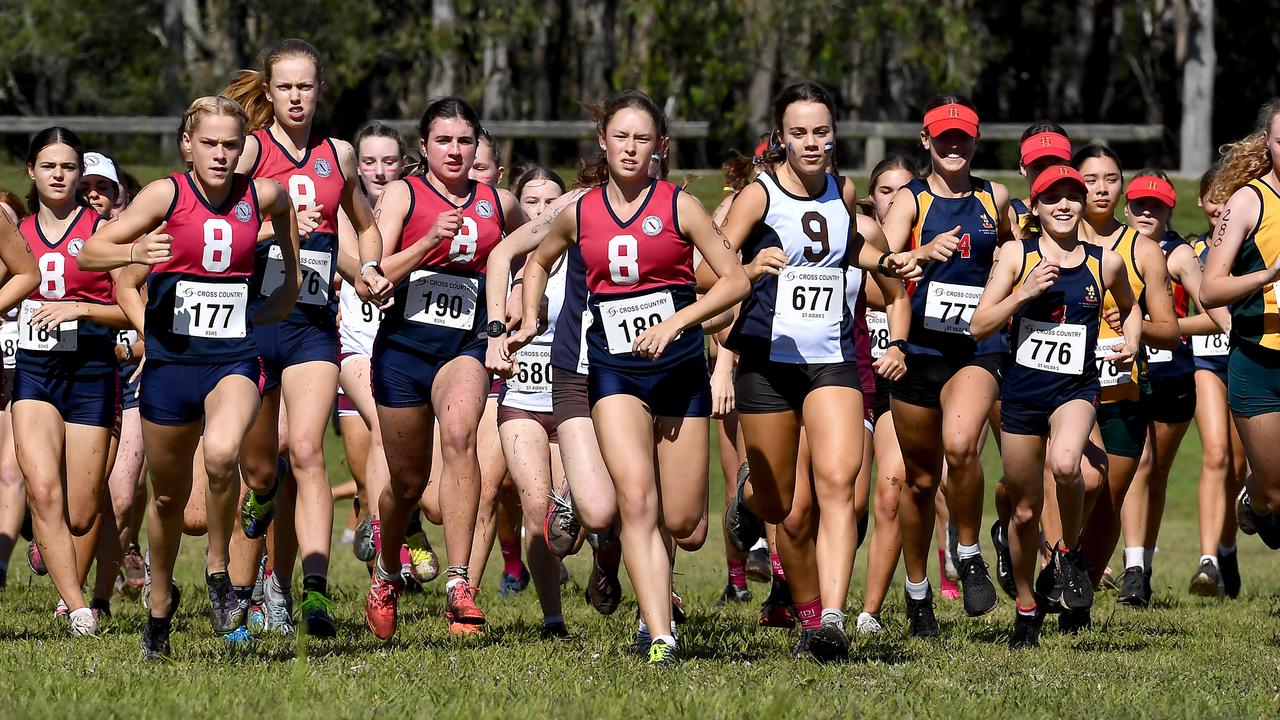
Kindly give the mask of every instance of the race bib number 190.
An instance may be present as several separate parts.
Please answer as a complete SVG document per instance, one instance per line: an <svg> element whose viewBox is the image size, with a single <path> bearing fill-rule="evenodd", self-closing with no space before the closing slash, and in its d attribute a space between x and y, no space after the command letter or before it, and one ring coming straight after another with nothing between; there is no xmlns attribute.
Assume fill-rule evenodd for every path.
<svg viewBox="0 0 1280 720"><path fill-rule="evenodd" d="M405 317L412 322L459 330L470 330L474 327L480 280L428 270L417 270L411 274L406 298Z"/></svg>

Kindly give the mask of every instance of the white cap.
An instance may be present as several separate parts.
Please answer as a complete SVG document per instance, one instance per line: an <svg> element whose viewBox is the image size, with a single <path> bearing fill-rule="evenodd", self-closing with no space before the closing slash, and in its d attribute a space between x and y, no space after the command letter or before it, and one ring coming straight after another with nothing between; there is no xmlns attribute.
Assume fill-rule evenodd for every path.
<svg viewBox="0 0 1280 720"><path fill-rule="evenodd" d="M115 164L109 157L97 152L86 152L84 155L84 176L88 176L95 175L104 177L118 184L120 183Z"/></svg>

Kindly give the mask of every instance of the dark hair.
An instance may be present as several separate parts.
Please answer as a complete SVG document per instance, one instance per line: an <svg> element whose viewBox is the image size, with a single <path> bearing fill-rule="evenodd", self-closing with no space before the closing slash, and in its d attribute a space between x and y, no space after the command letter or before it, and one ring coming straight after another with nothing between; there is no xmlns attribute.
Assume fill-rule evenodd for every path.
<svg viewBox="0 0 1280 720"><path fill-rule="evenodd" d="M1072 158L1072 166L1078 170L1082 167L1083 163L1089 159L1096 158L1107 158L1113 161L1123 176L1123 167L1117 154L1107 146L1099 144L1091 144L1083 147L1076 151Z"/></svg>
<svg viewBox="0 0 1280 720"><path fill-rule="evenodd" d="M877 163L872 170L867 187L867 193L858 199L858 208L868 215L874 217L874 198L871 196L881 175L893 170L905 170L914 178L918 178L920 174L918 166L905 154L898 152L892 152Z"/></svg>
<svg viewBox="0 0 1280 720"><path fill-rule="evenodd" d="M495 163L500 166L502 165L502 159L497 142L491 133L486 129L482 127L477 138L478 143L488 143L493 149Z"/></svg>
<svg viewBox="0 0 1280 720"><path fill-rule="evenodd" d="M1199 181L1199 198L1205 198L1209 193L1212 188L1212 185L1218 173L1218 166L1215 164L1202 174Z"/></svg>
<svg viewBox="0 0 1280 720"><path fill-rule="evenodd" d="M924 110L925 114L936 108L951 104L957 104L977 112L977 108L967 97L955 94L940 94L933 97L925 103Z"/></svg>
<svg viewBox="0 0 1280 720"><path fill-rule="evenodd" d="M134 175L122 170L119 172L120 182L124 189L123 202L123 206L127 206L141 190L142 186L139 180Z"/></svg>
<svg viewBox="0 0 1280 720"><path fill-rule="evenodd" d="M72 130L59 126L53 126L40 131L33 136L29 144L26 160L27 166L34 166L40 152L52 145L63 144L67 145L73 149L77 156L81 174L83 173L83 161L85 150L84 145L80 138ZM39 201L34 181L27 195L28 210L32 215L38 211ZM76 189L76 200L77 204L84 204L84 199Z"/></svg>
<svg viewBox="0 0 1280 720"><path fill-rule="evenodd" d="M518 199L522 199L523 192L528 184L537 180L549 181L558 186L562 192L566 190L566 186L562 178L552 170L540 165L531 165L517 178L512 188L513 193Z"/></svg>
<svg viewBox="0 0 1280 720"><path fill-rule="evenodd" d="M430 101L419 122L418 133L424 144L428 137L431 124L437 120L444 120L460 118L471 126L478 141L483 130L477 113L466 101L453 95L434 99ZM421 160L417 169L417 174L425 176L429 169L425 155Z"/></svg>
<svg viewBox="0 0 1280 720"><path fill-rule="evenodd" d="M220 95L235 100L243 107L248 119L247 134L274 122L274 109L268 99L263 86L271 80L272 67L279 61L289 57L305 57L310 59L315 66L318 84L323 85L323 63L319 53L314 46L302 39L289 38L267 49L261 54L261 70L239 70Z"/></svg>
<svg viewBox="0 0 1280 720"><path fill-rule="evenodd" d="M638 90L628 90L613 96L603 106L591 105L585 106L596 122L598 134L603 135L606 131L609 123L618 112L628 108L643 111L650 115L656 127L659 138L665 138L668 134L668 123L665 113L647 94ZM605 184L608 179L608 166L606 152L602 149L593 159L580 161L576 182L579 187L592 187ZM667 159L664 154L661 160L660 176L665 177L667 172Z"/></svg>
<svg viewBox="0 0 1280 720"><path fill-rule="evenodd" d="M353 138L352 145L358 162L361 143L366 139L372 137L388 138L394 140L397 146L397 151L402 159L401 176L410 175L410 162L405 143L400 132L393 127L380 120L375 119L367 122L359 127ZM362 177L361 182L361 189L367 191L364 187ZM415 164L412 169L416 170L418 166Z"/></svg>
<svg viewBox="0 0 1280 720"><path fill-rule="evenodd" d="M1131 179L1130 182L1142 177L1152 177L1160 179L1166 182L1172 182L1169 175L1165 171L1158 169L1146 167L1137 171Z"/></svg>
<svg viewBox="0 0 1280 720"><path fill-rule="evenodd" d="M1039 121L1027 127L1022 134L1020 142L1024 142L1034 135L1045 133L1055 133L1069 138L1067 131L1059 124L1048 121Z"/></svg>
<svg viewBox="0 0 1280 720"><path fill-rule="evenodd" d="M770 144L764 153L748 157L740 154L726 163L723 167L727 187L737 191L746 186L755 167L762 165L772 165L782 162L787 156L780 140L784 114L792 104L804 102L818 103L824 105L830 112L833 132L836 127L836 106L834 98L826 88L818 83L810 81L796 81L785 86L774 99L772 105L772 115L773 127L767 138Z"/></svg>

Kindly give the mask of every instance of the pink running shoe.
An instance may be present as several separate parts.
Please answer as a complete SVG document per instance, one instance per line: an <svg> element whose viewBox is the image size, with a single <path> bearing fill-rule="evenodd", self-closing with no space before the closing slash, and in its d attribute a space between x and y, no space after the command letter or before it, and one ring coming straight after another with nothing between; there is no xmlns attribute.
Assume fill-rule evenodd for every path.
<svg viewBox="0 0 1280 720"><path fill-rule="evenodd" d="M384 580L375 572L366 603L365 614L367 623L374 635L381 640L387 640L395 634L397 623L397 612L398 598L403 588L402 584L396 582Z"/></svg>
<svg viewBox="0 0 1280 720"><path fill-rule="evenodd" d="M946 570L946 564L947 558L945 549L939 548L938 552L941 571L940 574L940 593L943 598L949 600L955 600L961 598L961 591L956 579L948 577Z"/></svg>

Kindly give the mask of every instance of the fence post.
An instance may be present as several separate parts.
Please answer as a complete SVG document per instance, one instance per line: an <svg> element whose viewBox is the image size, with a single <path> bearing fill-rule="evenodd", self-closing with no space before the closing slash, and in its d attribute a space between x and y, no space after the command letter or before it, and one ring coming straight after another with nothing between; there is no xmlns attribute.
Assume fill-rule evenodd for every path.
<svg viewBox="0 0 1280 720"><path fill-rule="evenodd" d="M874 166L884 157L886 150L886 145L885 138L880 135L873 134L867 136L865 144L865 154L863 160L863 173L869 176Z"/></svg>

